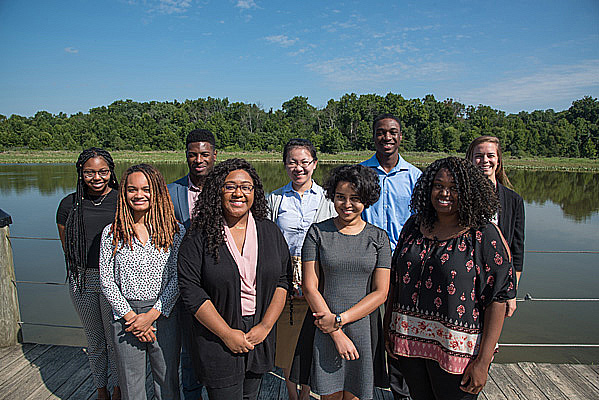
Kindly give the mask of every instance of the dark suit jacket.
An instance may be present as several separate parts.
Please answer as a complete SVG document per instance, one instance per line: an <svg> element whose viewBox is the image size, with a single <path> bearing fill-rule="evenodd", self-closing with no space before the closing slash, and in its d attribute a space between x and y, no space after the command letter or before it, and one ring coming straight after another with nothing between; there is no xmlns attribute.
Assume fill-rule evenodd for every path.
<svg viewBox="0 0 599 400"><path fill-rule="evenodd" d="M232 329L242 329L241 292L240 277L238 267L225 243L219 247L219 261L215 262L213 256L206 251L201 233L188 231L179 249L178 258L178 277L181 299L185 307L191 314L195 313L206 300L210 300L220 315ZM274 366L276 328L272 329L264 341L246 355L232 353L220 338L211 332L195 318L193 317L191 354L198 379L207 386L216 388L229 386L242 381L246 372L263 373L270 371ZM270 220L256 220L258 244L258 256L256 270L256 309L253 326L261 321L278 286L288 290L291 282L292 272L288 246L279 228Z"/></svg>
<svg viewBox="0 0 599 400"><path fill-rule="evenodd" d="M167 185L172 202L173 202L175 215L176 219L188 229L189 229L191 221L190 221L188 201L188 175L187 175L168 185Z"/></svg>
<svg viewBox="0 0 599 400"><path fill-rule="evenodd" d="M525 224L525 218L524 203L522 197L515 192L497 182L497 190L500 204L499 217L499 226L509 246L512 256L513 265L516 271L521 272L523 268L524 256Z"/></svg>

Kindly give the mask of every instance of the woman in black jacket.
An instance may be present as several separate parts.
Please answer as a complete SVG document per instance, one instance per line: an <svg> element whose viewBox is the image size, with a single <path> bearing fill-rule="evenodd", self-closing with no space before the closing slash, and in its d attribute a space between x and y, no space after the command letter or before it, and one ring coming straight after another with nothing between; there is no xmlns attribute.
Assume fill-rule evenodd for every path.
<svg viewBox="0 0 599 400"><path fill-rule="evenodd" d="M256 399L262 376L274 367L275 345L275 324L284 306L291 279L291 265L288 247L278 227L267 219L267 206L261 181L255 170L246 160L231 159L217 165L207 178L195 208L191 230L180 245L178 265L180 294L184 305L195 317L192 327L192 356L197 377L206 386L210 399Z"/></svg>
<svg viewBox="0 0 599 400"><path fill-rule="evenodd" d="M501 146L498 138L491 136L480 136L470 144L465 157L479 167L492 182L496 189L500 204L496 217L493 221L499 226L511 250L513 266L516 272L516 287L523 271L525 230L525 218L524 203L522 197L515 192L504 170ZM516 309L516 299L510 299L506 311L506 316L511 316Z"/></svg>

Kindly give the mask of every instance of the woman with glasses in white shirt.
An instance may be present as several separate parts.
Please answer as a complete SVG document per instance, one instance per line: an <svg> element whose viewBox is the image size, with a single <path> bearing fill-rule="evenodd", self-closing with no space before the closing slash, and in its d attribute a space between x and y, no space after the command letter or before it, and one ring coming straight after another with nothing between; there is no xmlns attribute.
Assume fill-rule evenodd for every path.
<svg viewBox="0 0 599 400"><path fill-rule="evenodd" d="M327 199L323 189L312 178L318 162L315 148L309 140L303 139L291 139L285 146L283 152L283 160L290 182L286 185L272 192L268 198L268 204L271 218L281 230L287 242L292 257L293 273L293 291L290 291L290 297L277 323L277 344L275 364L283 369L290 400L308 399L310 391L308 385L303 385L298 397L296 385L289 380L289 373L301 327L303 319L308 309L308 305L301 292L301 251L305 236L312 223L317 223L337 215L332 202Z"/></svg>

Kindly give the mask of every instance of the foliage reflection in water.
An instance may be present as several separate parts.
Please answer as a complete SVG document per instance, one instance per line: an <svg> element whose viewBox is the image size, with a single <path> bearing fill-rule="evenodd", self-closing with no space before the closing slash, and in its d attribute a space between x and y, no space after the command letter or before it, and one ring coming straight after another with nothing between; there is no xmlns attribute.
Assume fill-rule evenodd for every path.
<svg viewBox="0 0 599 400"><path fill-rule="evenodd" d="M599 174L585 173L509 170L508 174L517 191L524 197L526 209L526 246L528 250L586 250L599 251ZM61 198L75 189L76 176L73 164L20 165L0 165L0 208L12 215L11 235L18 236L56 237L55 212ZM599 303L567 303L530 302L519 303L516 315L506 321L501 343L598 343L595 332L599 331L599 319L591 317L599 314ZM530 292L534 297L569 298L584 298L597 297L599 256L595 254L550 254L526 253L524 274L519 290L519 298ZM19 284L18 289L22 320L27 322L80 325L64 286ZM58 241L22 240L11 240L18 280L50 282L64 282L65 276L63 256ZM591 362L599 359L599 349L544 348L502 349L496 359L503 362L525 360L552 362ZM24 325L25 341L65 344L83 344L81 330ZM254 162L255 166L263 181L266 191L271 191L289 182L282 163ZM186 174L187 166L183 161L178 164L157 164L168 183ZM333 165L320 164L314 175L317 182L322 183ZM117 174L121 174L129 164L117 164Z"/></svg>

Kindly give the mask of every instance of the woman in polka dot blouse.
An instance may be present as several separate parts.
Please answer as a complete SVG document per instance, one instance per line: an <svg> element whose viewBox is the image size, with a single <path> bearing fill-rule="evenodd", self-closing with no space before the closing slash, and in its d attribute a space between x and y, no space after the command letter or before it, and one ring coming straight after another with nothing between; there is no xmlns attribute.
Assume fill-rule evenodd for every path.
<svg viewBox="0 0 599 400"><path fill-rule="evenodd" d="M100 254L100 273L102 290L112 307L114 317L112 328L120 384L124 399L145 399L146 354L149 358L154 382L154 391L156 399L179 399L179 387L178 372L180 341L175 304L179 293L177 277L177 253L185 231L184 227L176 221L171 200L162 175L152 165L140 164L128 168L121 181L115 221L103 230Z"/></svg>

